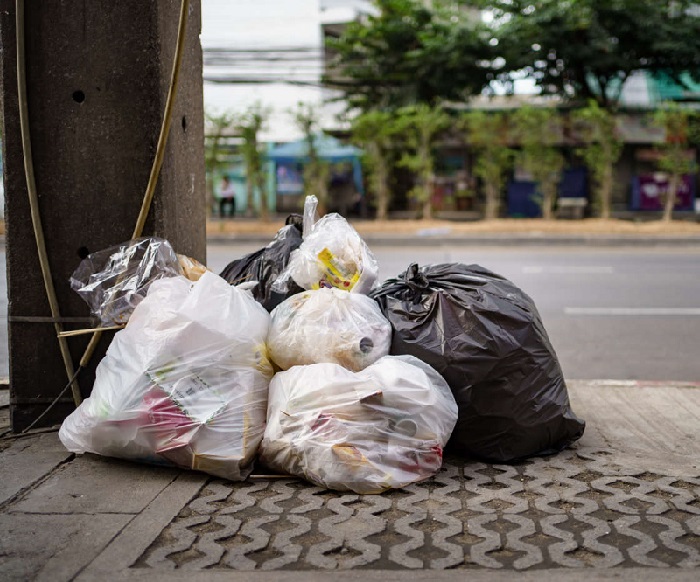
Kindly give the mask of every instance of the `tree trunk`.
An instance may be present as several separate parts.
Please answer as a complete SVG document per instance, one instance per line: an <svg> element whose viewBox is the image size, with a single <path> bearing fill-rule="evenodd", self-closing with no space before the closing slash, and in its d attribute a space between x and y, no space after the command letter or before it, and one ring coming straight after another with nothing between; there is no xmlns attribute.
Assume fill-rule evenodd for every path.
<svg viewBox="0 0 700 582"><path fill-rule="evenodd" d="M377 220L386 220L388 216L389 197L388 176L388 171L386 161L383 159L377 161L377 166L375 170L376 174L377 214Z"/></svg>
<svg viewBox="0 0 700 582"><path fill-rule="evenodd" d="M328 178L326 168L318 161L314 175L315 191L318 201L318 205L317 209L320 217L326 214L328 210L329 199Z"/></svg>
<svg viewBox="0 0 700 582"><path fill-rule="evenodd" d="M496 195L496 188L494 184L490 183L485 183L485 195L486 193L485 208L484 215L485 219L493 219L497 218L497 211L498 207Z"/></svg>
<svg viewBox="0 0 700 582"><path fill-rule="evenodd" d="M262 170L257 170L257 179L258 189L260 193L260 217L263 222L268 222L270 218L269 213L269 208L265 180L265 172Z"/></svg>
<svg viewBox="0 0 700 582"><path fill-rule="evenodd" d="M217 204L216 203L213 174L212 174L207 181L206 184L207 197L209 202L208 204L209 208L208 216L213 217L215 213Z"/></svg>
<svg viewBox="0 0 700 582"><path fill-rule="evenodd" d="M209 217L213 217L218 208L217 207L217 200L215 194L215 190L214 181L218 164L218 144L219 136L215 136L213 141L210 153L210 166L209 179L206 185L208 196L210 211Z"/></svg>
<svg viewBox="0 0 700 582"><path fill-rule="evenodd" d="M255 177L251 171L250 166L248 166L246 173L247 202L246 206L245 217L253 217L254 213L255 202L254 198L255 182Z"/></svg>
<svg viewBox="0 0 700 582"><path fill-rule="evenodd" d="M612 164L607 164L604 173L600 188L600 205L601 203L600 217L604 219L609 219L611 216L611 203L613 183L613 168Z"/></svg>
<svg viewBox="0 0 700 582"><path fill-rule="evenodd" d="M432 203L431 199L432 189L432 183L429 181L425 189L425 196L423 201L422 220L428 220L432 219Z"/></svg>
<svg viewBox="0 0 700 582"><path fill-rule="evenodd" d="M422 199L418 201L422 203L421 211L423 220L429 220L433 218L432 207L432 198L434 178L433 173L425 173L420 180L420 188L422 191Z"/></svg>
<svg viewBox="0 0 700 582"><path fill-rule="evenodd" d="M673 210L675 206L677 189L680 181L680 175L673 173L670 178L663 212L662 221L669 222L672 220Z"/></svg>
<svg viewBox="0 0 700 582"><path fill-rule="evenodd" d="M555 217L553 211L554 195L553 188L551 184L548 184L541 186L543 198L542 203L542 218L546 220L550 220Z"/></svg>

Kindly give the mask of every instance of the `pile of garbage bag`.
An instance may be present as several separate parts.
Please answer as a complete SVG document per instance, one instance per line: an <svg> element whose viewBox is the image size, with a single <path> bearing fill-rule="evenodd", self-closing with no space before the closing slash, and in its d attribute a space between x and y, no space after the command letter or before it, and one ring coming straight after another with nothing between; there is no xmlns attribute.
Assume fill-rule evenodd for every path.
<svg viewBox="0 0 700 582"><path fill-rule="evenodd" d="M474 264L412 265L398 277L378 284L379 263L354 228L338 213L318 218L316 198L307 197L303 218L294 214L266 247L230 263L219 277L194 260L175 253L167 241L156 238L137 239L87 257L70 280L103 324L124 323L99 366L92 394L64 422L58 435L68 449L195 469L233 480L246 479L257 457L271 469L304 478L322 487L359 493L377 493L428 478L440 469L444 447L464 457L506 462L557 451L581 437L585 425L571 410L561 368L533 301L510 281Z"/></svg>

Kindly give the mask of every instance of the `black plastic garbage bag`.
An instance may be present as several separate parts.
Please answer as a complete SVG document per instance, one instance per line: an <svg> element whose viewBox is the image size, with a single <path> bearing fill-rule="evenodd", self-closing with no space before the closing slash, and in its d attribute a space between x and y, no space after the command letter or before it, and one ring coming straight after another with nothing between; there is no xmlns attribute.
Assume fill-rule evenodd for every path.
<svg viewBox="0 0 700 582"><path fill-rule="evenodd" d="M580 438L586 424L571 411L567 390L559 363L532 299L510 281L477 265L445 264L421 267L413 263L406 272L382 284L372 295L394 328L391 355L412 354L439 371L451 387L459 408L459 417L449 445L457 453L500 462L509 462L533 455L556 452Z"/></svg>
<svg viewBox="0 0 700 582"><path fill-rule="evenodd" d="M230 262L219 275L232 285L237 285L250 281L259 282L252 290L255 299L269 311L290 296L305 290L289 279L284 292L271 291L272 284L287 266L291 253L299 247L303 241L302 236L303 216L294 214L288 217L284 227L279 230L272 241L266 247Z"/></svg>

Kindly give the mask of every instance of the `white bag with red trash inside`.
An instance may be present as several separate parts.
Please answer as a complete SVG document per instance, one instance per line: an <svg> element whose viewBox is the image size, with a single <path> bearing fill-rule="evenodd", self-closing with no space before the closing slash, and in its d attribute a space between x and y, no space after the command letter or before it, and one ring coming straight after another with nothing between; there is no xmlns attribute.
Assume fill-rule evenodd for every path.
<svg viewBox="0 0 700 582"><path fill-rule="evenodd" d="M412 356L386 356L359 372L352 372L337 364L324 363L293 367L287 371L277 373L270 384L268 423L261 447L261 460L271 468L305 478L320 486L341 491L353 491L360 494L379 493L390 488L399 488L434 475L442 466L442 451L457 421L457 406L448 385L434 369Z"/></svg>
<svg viewBox="0 0 700 582"><path fill-rule="evenodd" d="M79 453L87 452L161 464L171 464L230 479L243 479L250 473L254 457L264 431L268 388L272 372L265 345L269 327L269 315L247 290L232 286L212 272L206 272L196 283L179 276L153 282L147 296L135 309L126 328L117 333L98 369L92 394L64 422L58 435L68 450Z"/></svg>

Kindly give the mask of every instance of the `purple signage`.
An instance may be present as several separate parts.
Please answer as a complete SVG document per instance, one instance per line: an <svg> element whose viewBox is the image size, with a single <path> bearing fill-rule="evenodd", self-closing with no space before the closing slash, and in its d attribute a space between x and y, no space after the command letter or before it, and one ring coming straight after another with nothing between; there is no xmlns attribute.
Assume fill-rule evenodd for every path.
<svg viewBox="0 0 700 582"><path fill-rule="evenodd" d="M663 173L655 173L641 175L637 177L638 183L638 197L636 207L640 210L661 210L663 209L669 184L668 175ZM676 202L674 208L676 210L692 210L694 206L694 191L692 181L694 177L689 175L684 175L676 191Z"/></svg>

